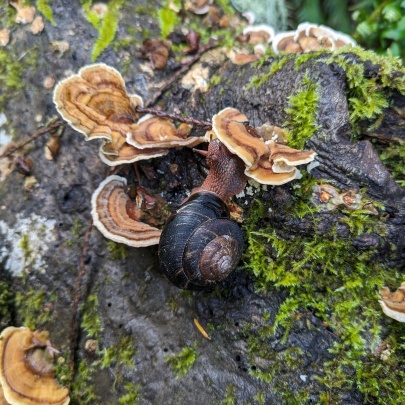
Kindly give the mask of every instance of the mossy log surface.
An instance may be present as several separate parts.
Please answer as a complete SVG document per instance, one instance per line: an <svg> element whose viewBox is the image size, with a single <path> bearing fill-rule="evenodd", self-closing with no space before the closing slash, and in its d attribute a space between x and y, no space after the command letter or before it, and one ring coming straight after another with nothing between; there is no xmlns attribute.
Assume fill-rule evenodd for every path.
<svg viewBox="0 0 405 405"><path fill-rule="evenodd" d="M184 292L171 285L159 269L157 247L127 248L110 243L93 228L85 261L86 273L83 283L79 336L77 340L74 378L71 384L72 403L84 404L133 403L147 404L256 403L276 404L327 403L362 404L377 397L362 390L353 364L345 363L350 373L349 383L326 382L327 367L337 356L329 350L347 337L340 334L339 326L327 322L306 302L293 310L294 315L289 328L277 319L280 308L295 296L290 288L257 289L256 276L250 269L252 257L248 256L235 273L214 292L200 293ZM286 127L291 121L291 98L312 84L316 87L317 101L307 120L314 119L314 129L304 146L316 150L319 165L304 177L301 190L299 180L279 187L268 187L236 199L247 224L256 206L254 200L261 201L264 214L253 225L245 227L245 234L272 229L280 239L291 242L325 237L326 249L331 235L347 244L348 251L368 256L368 260L380 264L399 285L405 265L405 190L394 178L391 169L380 158L385 149L405 141L405 95L385 84L380 90L387 103L382 113L352 121L350 99L354 97L344 67L328 59L331 54L321 54L297 65L293 56L258 86L251 85L253 78L262 78L281 57L271 56L260 64L237 66L226 60L222 50L214 50L193 68L196 75L208 68L209 77L220 77L206 89L187 89L179 78L158 100L159 108L206 120L225 107L239 108L249 119L252 126L268 123ZM59 372L61 382L69 382L68 364L73 299L84 235L90 219L91 194L109 171L99 158L97 142L84 142L83 136L67 126L61 138L61 150L53 161L44 158L44 147L50 136L41 136L12 157L23 153L34 161L32 173L38 184L27 192L24 176L13 170L0 184L0 292L1 328L9 325L48 329L55 347L61 350L66 362ZM59 80L91 63L91 51L98 33L85 18L80 1L55 0L51 2L55 27L48 20L41 35L33 35L25 26L11 25L12 40L2 54L1 64L14 63L21 65L21 86L7 86L7 76L3 82L6 98L0 109L8 120L1 128L18 143L58 114L52 102L52 89L44 89L43 82L47 75ZM173 56L164 70L152 72L148 62L138 56L142 41L141 28L159 37L158 23L149 13L159 2L149 6L133 1L122 5L116 39L97 59L122 71L129 92L136 92L149 101L180 67ZM191 189L201 184L207 169L203 159L187 149L172 150L166 157L139 163L144 186L163 195L173 211ZM329 183L341 191L352 190L373 206L373 227L367 227L371 214L363 213L366 225L355 224L341 207L331 210L315 209L313 185ZM400 337L397 326L380 316L377 323L380 335L376 342L364 333L365 349L372 358L377 347L393 333ZM363 78L379 81L380 67L375 63L362 61L357 54L346 51L345 58L363 66ZM268 256L260 259L266 264L277 260L276 252L269 242L265 247ZM192 323L196 317L206 328L213 340L206 340ZM121 167L118 172L132 181L136 176L132 167ZM69 50L63 53L54 50L56 41L69 41ZM186 372L179 378L167 356L177 359L178 371L185 366ZM378 314L378 295L369 298ZM90 338L95 340L96 351L86 349ZM0 10L3 21L10 12L3 4ZM290 261L298 260L302 251L297 250ZM393 79L402 77L402 72L392 71ZM319 278L328 277L317 266ZM299 216L294 209L299 202L301 210ZM276 319L280 327L271 329Z"/></svg>

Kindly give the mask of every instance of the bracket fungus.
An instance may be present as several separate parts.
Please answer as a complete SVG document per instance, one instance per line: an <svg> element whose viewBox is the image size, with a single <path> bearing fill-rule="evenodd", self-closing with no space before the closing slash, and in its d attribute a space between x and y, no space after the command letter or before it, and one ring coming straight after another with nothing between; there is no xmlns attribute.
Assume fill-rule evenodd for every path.
<svg viewBox="0 0 405 405"><path fill-rule="evenodd" d="M54 102L59 113L75 130L84 134L87 140L98 139L104 139L99 151L100 158L108 165L113 166L165 155L167 148L195 144L199 137L189 137L190 129L189 125L181 124L177 129L171 120L165 118L146 115L141 118L135 108L143 106L143 100L138 94L129 95L126 90L124 81L119 72L113 68L104 64L94 64L82 68L79 73L59 82L54 91Z"/></svg>
<svg viewBox="0 0 405 405"><path fill-rule="evenodd" d="M15 405L67 405L70 401L68 389L60 386L55 378L52 361L54 356L55 349L50 346L48 331L35 331L33 332L26 328L8 327L1 332L0 339L0 382L3 389L4 396L8 403Z"/></svg>
<svg viewBox="0 0 405 405"><path fill-rule="evenodd" d="M381 299L379 302L381 306L384 313L388 316L400 322L405 322L405 282L402 282L400 287L394 292L391 292L389 288L385 287L380 291Z"/></svg>
<svg viewBox="0 0 405 405"><path fill-rule="evenodd" d="M355 41L349 36L325 26L308 23L301 23L295 31L281 32L274 36L272 43L273 50L277 53L281 52L294 53L317 51L324 49L334 50L347 45L356 45Z"/></svg>
<svg viewBox="0 0 405 405"><path fill-rule="evenodd" d="M303 164L308 163L314 159L316 155L312 150L306 151L293 149L285 145L278 144L273 140L265 141L260 135L261 131L248 125L248 120L246 116L236 109L227 107L213 117L212 125L212 129L209 133L210 136L214 135L233 153L239 156L246 165L245 174L262 184L275 185L280 185L286 183L299 177L300 174L296 166Z"/></svg>
<svg viewBox="0 0 405 405"><path fill-rule="evenodd" d="M105 237L116 242L125 244L134 247L143 247L158 244L161 232L161 230L157 228L144 223L142 201L137 200L133 201L131 199L125 191L127 184L126 179L119 176L113 175L106 178L93 193L92 200L92 215L94 224Z"/></svg>

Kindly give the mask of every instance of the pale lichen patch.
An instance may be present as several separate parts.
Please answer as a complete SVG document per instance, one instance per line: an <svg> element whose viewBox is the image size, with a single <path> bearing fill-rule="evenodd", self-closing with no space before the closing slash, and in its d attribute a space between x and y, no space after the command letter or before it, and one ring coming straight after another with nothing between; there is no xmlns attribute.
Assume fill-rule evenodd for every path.
<svg viewBox="0 0 405 405"><path fill-rule="evenodd" d="M10 272L14 276L22 276L24 271L34 271L45 272L47 265L44 257L48 250L49 245L55 238L55 227L56 221L34 214L26 217L21 213L17 215L14 226L10 226L5 222L0 220L0 233L2 241L0 244L0 262L5 262L4 265L5 270Z"/></svg>

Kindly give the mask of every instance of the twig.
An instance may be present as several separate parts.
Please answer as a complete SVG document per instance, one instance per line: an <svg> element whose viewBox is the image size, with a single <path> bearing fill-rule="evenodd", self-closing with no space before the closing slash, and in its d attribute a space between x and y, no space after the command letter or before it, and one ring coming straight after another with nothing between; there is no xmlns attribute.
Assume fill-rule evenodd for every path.
<svg viewBox="0 0 405 405"><path fill-rule="evenodd" d="M156 116L160 117L169 118L173 120L201 127L206 130L210 130L212 127L212 122L208 121L199 120L194 118L186 118L176 114L162 111L152 108L136 107L136 112L143 113L149 113Z"/></svg>
<svg viewBox="0 0 405 405"><path fill-rule="evenodd" d="M77 340L78 320L78 312L79 304L81 296L81 292L83 280L86 273L85 262L89 251L90 245L89 243L93 222L90 218L88 227L85 233L81 255L79 261L78 273L75 284L74 294L74 298L72 306L72 313L70 329L70 340L69 367L72 373L74 369L75 349Z"/></svg>
<svg viewBox="0 0 405 405"><path fill-rule="evenodd" d="M208 44L200 46L196 54L189 60L175 73L170 78L159 90L152 98L147 104L147 106L155 104L157 100L174 82L178 80L178 78L188 71L193 64L199 60L204 53L212 49L217 45L216 42L211 40Z"/></svg>
<svg viewBox="0 0 405 405"><path fill-rule="evenodd" d="M34 140L42 135L51 131L57 128L62 125L64 125L64 121L56 121L56 122L48 126L37 131L32 135L28 138L22 141L13 147L9 149L2 154L1 153L0 158L2 158L6 157L10 155L17 150L20 149L30 142Z"/></svg>

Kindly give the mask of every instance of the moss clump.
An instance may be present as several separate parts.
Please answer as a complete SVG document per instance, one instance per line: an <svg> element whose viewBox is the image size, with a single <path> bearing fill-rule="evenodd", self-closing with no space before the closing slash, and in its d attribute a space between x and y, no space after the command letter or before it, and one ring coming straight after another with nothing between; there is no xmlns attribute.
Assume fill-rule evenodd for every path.
<svg viewBox="0 0 405 405"><path fill-rule="evenodd" d="M6 104L15 91L16 92L22 89L23 85L22 76L23 72L23 68L21 64L13 57L9 51L4 48L0 48L0 87L2 90L0 94L0 111L2 110L2 106Z"/></svg>
<svg viewBox="0 0 405 405"><path fill-rule="evenodd" d="M55 302L56 298L53 296L48 297L44 291L29 288L28 291L24 290L24 292L17 292L15 298L15 305L22 324L32 330L38 329L45 326L51 319L51 313L46 304Z"/></svg>
<svg viewBox="0 0 405 405"><path fill-rule="evenodd" d="M246 87L248 91L254 87L259 87L266 83L271 77L272 76L284 66L290 59L291 58L287 56L283 56L285 57L278 58L274 60L271 64L268 72L259 76L254 76ZM257 65L261 65L261 61L257 61Z"/></svg>
<svg viewBox="0 0 405 405"><path fill-rule="evenodd" d="M36 8L42 13L47 20L51 22L53 26L56 26L56 23L54 19L52 9L49 4L52 0L37 0L36 4Z"/></svg>
<svg viewBox="0 0 405 405"><path fill-rule="evenodd" d="M118 400L118 404L121 405L135 405L139 403L139 396L140 386L139 384L135 385L133 383L129 382L124 385L124 389L126 392L125 394L121 396Z"/></svg>
<svg viewBox="0 0 405 405"><path fill-rule="evenodd" d="M180 353L172 355L165 356L165 359L171 367L177 378L180 378L187 373L194 364L198 357L198 354L196 348L196 342L190 347L186 347L182 349Z"/></svg>
<svg viewBox="0 0 405 405"><path fill-rule="evenodd" d="M158 11L157 15L160 27L162 39L166 39L167 37L174 29L180 22L179 16L175 10L173 10L173 6L179 10L182 8L181 1L177 0L171 2L167 0L163 3L161 8Z"/></svg>
<svg viewBox="0 0 405 405"><path fill-rule="evenodd" d="M393 177L401 186L405 187L405 168L404 164L405 158L405 143L396 144L390 145L380 154L380 158L390 171Z"/></svg>
<svg viewBox="0 0 405 405"><path fill-rule="evenodd" d="M314 134L318 127L316 121L319 97L316 83L313 83L307 74L302 81L300 88L297 93L290 96L289 99L289 107L285 110L289 116L286 121L285 126L289 128L287 135L289 146L298 149L303 149L306 141Z"/></svg>
<svg viewBox="0 0 405 405"><path fill-rule="evenodd" d="M126 259L127 255L127 250L125 245L123 244L117 243L113 241L108 241L108 249L110 253L113 260L120 260L122 261Z"/></svg>
<svg viewBox="0 0 405 405"><path fill-rule="evenodd" d="M95 294L90 294L81 309L82 317L81 325L82 329L86 332L88 338L92 338L98 340L101 336L103 330L100 319L98 315L98 309L99 305L98 298Z"/></svg>
<svg viewBox="0 0 405 405"><path fill-rule="evenodd" d="M83 8L86 18L98 32L98 38L93 48L91 58L93 62L97 60L100 55L112 42L116 34L118 26L120 14L119 10L125 2L124 0L111 0L108 4L107 12L103 18L100 18L91 8L92 4L92 0L82 0Z"/></svg>
<svg viewBox="0 0 405 405"><path fill-rule="evenodd" d="M226 386L225 396L223 399L220 403L222 405L234 405L236 402L237 397L236 394L236 387L234 384L230 384Z"/></svg>
<svg viewBox="0 0 405 405"><path fill-rule="evenodd" d="M339 403L342 390L356 388L365 395L370 403L401 403L405 401L405 393L399 388L405 371L404 346L401 335L391 330L390 340L393 356L391 362L384 362L373 354L376 344L382 340L381 320L384 316L378 303L377 291L384 285L397 286L403 281L403 275L391 268L387 268L376 261L373 250L360 251L351 246L353 239L360 234L374 232L384 235L383 221L378 217L367 215L364 210L340 212L340 222L347 225L352 232L347 240L340 238L334 229L325 235L296 236L287 240L280 237L274 229L256 231L253 222L248 223L246 263L247 267L255 276L257 288L270 294L275 290L282 291L288 296L279 308L273 325L268 325L250 335L247 331L251 354L265 358L273 354L265 344L266 336L270 336L280 328L283 332L285 341L294 324L302 315L302 311L309 311L322 320L324 324L333 330L338 339L329 350L334 356L333 360L325 363L318 378L320 385L320 403ZM258 369L252 373L269 384L275 378L271 369ZM256 207L252 214L260 218L260 213ZM282 395L292 395L287 389ZM313 212L315 223L318 216ZM381 378L386 378L385 382L379 382ZM297 360L301 354L297 352Z"/></svg>
<svg viewBox="0 0 405 405"><path fill-rule="evenodd" d="M9 284L4 281L0 281L0 330L7 326L10 319L10 312L12 303L14 299L14 295L10 289Z"/></svg>

